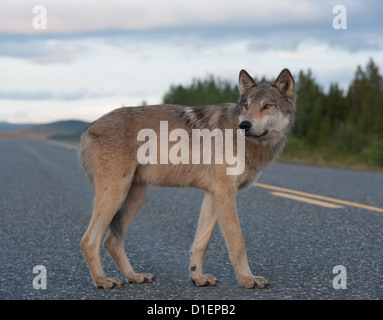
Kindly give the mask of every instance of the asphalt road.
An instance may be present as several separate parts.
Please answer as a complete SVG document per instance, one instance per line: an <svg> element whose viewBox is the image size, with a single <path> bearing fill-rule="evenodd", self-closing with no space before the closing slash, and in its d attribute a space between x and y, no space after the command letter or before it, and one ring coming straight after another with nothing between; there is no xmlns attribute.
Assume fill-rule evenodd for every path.
<svg viewBox="0 0 383 320"><path fill-rule="evenodd" d="M95 288L80 248L80 241L88 225L92 208L93 192L80 166L76 150L37 141L0 139L0 299L190 299L194 300L313 299L383 299L383 211L378 210L383 207L383 174L276 163L264 171L257 182L261 184L240 192L237 198L238 209L249 261L253 274L265 276L271 286L264 290L245 290L238 285L220 229L216 228L205 258L204 270L221 281L217 287L195 288L188 278L189 252L196 228L203 194L200 190L149 187L147 199L129 230L126 240L126 249L133 267L139 272L148 272L156 275L156 282L149 284L126 284L120 289L107 291ZM103 247L101 253L105 271L108 276L123 277ZM33 273L33 267L43 265L46 270L46 289L34 289L33 281L41 273ZM321 205L301 201L314 198L317 194L331 199L317 199ZM345 285L345 289L334 289L333 281L336 276L343 276L337 283ZM343 265L345 273L333 273L333 267ZM297 194L293 190L303 191L313 196ZM330 203L339 207L332 208L321 206ZM301 197L297 199L286 198L286 194ZM374 208L361 208L357 204L369 205ZM276 186L289 190L269 189ZM354 204L335 202L340 199Z"/></svg>

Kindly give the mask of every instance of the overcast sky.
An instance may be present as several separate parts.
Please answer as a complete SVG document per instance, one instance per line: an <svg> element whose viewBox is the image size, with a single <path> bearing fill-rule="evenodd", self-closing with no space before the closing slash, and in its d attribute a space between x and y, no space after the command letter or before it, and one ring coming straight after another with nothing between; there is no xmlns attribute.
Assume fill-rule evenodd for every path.
<svg viewBox="0 0 383 320"><path fill-rule="evenodd" d="M62 1L0 0L0 121L41 123L66 119L94 120L103 114L122 105L138 105L145 101L150 104L159 104L171 84L190 84L193 78L203 78L210 74L236 83L240 69L245 69L255 77L275 78L283 68L288 67L295 76L302 70L311 70L318 83L325 89L332 83L338 83L343 88L347 88L354 75L357 65L365 66L370 57L383 69L383 30L382 26L383 2L378 0L357 1L251 0L142 0L138 1L122 0L70 0ZM332 20L337 17L332 8L341 3L347 11L347 29L334 29ZM32 12L35 5L43 5L46 10L46 29L36 29L36 25L41 26L41 11Z"/></svg>

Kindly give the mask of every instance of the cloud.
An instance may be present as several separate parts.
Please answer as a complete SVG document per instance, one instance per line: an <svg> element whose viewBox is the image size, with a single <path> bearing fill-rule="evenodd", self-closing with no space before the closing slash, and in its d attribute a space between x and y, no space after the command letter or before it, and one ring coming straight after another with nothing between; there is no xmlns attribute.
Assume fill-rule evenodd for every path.
<svg viewBox="0 0 383 320"><path fill-rule="evenodd" d="M112 96L114 94L110 92L90 92L85 89L80 89L70 92L63 92L41 91L4 91L0 90L0 99L9 100L62 100L66 101L88 99L104 97Z"/></svg>
<svg viewBox="0 0 383 320"><path fill-rule="evenodd" d="M66 63L72 62L76 57L76 50L72 48L65 46L65 44L52 38L40 38L24 36L18 36L0 35L0 56L5 57L9 57L22 59L26 59L32 62L39 64Z"/></svg>
<svg viewBox="0 0 383 320"><path fill-rule="evenodd" d="M163 95L171 84L186 84L196 77L203 77L210 74L235 82L241 69L245 68L254 76L272 78L286 66L294 73L310 68L320 84L326 86L332 82L340 82L343 87L347 86L357 65L365 63L371 56L380 66L383 58L382 12L383 2L374 0L359 2L351 0L342 1L347 9L347 30L335 30L332 26L332 8L338 4L338 0L311 1L297 0L270 1L242 0L233 1L211 0L143 0L139 1L121 0L107 1L95 0L37 1L27 0L2 0L0 4L0 57L2 84L0 91L2 117L13 119L16 114L35 119L71 115L85 117L92 119L105 110L85 106L116 105L120 104L135 105L145 100L150 104L160 103ZM47 30L34 30L32 24L33 15L32 10L37 3L47 7Z"/></svg>
<svg viewBox="0 0 383 320"><path fill-rule="evenodd" d="M127 0L106 1L102 0L68 0L64 1L48 0L40 2L47 10L47 30L34 30L32 23L37 14L32 13L33 8L37 3L33 0L20 0L16 1L1 1L0 10L3 14L0 20L0 33L25 34L41 35L46 34L68 34L89 33L114 30L119 31L188 30L206 30L212 28L216 30L220 30L224 33L231 29L246 29L278 27L282 30L294 26L302 27L309 33L311 26L326 25L331 26L333 17L332 8L339 3L334 0L315 1L297 0L271 0L267 1L247 0L226 1L218 0L195 0L191 1L181 0L143 0L139 1ZM381 1L375 0L360 2L346 0L342 2L347 9L350 24L358 27L370 25L381 26L380 14L382 7Z"/></svg>
<svg viewBox="0 0 383 320"><path fill-rule="evenodd" d="M47 30L33 30L32 21L35 16L31 11L37 2L30 0L1 1L0 10L3 14L0 24L0 56L23 58L35 63L44 64L71 63L87 48L82 44L82 40L98 38L114 46L122 44L127 41L138 43L145 41L178 41L182 45L190 46L194 41L195 47L219 41L237 41L241 39L249 39L252 43L248 50L270 50L275 49L296 50L300 43L312 40L325 43L351 52L361 50L383 50L383 38L380 31L383 27L383 22L379 15L383 8L383 2L374 0L363 3L349 0L343 1L347 11L348 30L339 30L332 29L332 20L335 16L331 11L338 1L330 0L313 2L302 0L272 0L268 1L244 0L231 1L213 0L196 0L192 1L174 0L164 0L158 1L148 0L136 1L116 0L112 1L88 0L77 1L73 0L60 1L46 0L41 3L47 8Z"/></svg>
<svg viewBox="0 0 383 320"><path fill-rule="evenodd" d="M268 1L240 0L235 1L205 0L184 1L180 0L164 0L160 1L146 0L136 1L116 0L112 1L94 0L82 0L81 2L73 0L60 1L46 0L41 2L47 9L47 28L46 33L63 33L86 32L98 30L150 30L162 28L178 28L194 26L201 27L216 25L235 24L255 26L271 26L276 24L297 23L306 23L315 22L323 18L324 13L318 4L301 0ZM32 25L32 20L37 14L31 13L37 2L29 0L20 0L18 1L3 1L0 5L0 10L5 13L0 21L0 32L23 33L36 33Z"/></svg>
<svg viewBox="0 0 383 320"><path fill-rule="evenodd" d="M284 30L275 30L273 27L268 29L262 37L259 33L247 39L251 39L248 49L251 51L264 51L275 50L296 51L302 43L313 42L311 43L327 44L330 48L342 50L352 53L355 53L361 51L374 51L378 52L383 50L383 36L370 32L366 33L361 31L341 30L336 30L326 27L323 28L319 27L313 27L309 33L301 28L291 27Z"/></svg>

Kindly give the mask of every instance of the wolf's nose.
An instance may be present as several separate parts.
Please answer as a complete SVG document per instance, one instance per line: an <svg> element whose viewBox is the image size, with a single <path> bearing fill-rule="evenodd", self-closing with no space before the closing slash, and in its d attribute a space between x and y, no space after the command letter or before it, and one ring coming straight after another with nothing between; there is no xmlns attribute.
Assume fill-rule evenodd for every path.
<svg viewBox="0 0 383 320"><path fill-rule="evenodd" d="M242 129L246 130L244 131L246 132L250 130L252 125L251 122L247 121L243 121L239 124L239 128Z"/></svg>

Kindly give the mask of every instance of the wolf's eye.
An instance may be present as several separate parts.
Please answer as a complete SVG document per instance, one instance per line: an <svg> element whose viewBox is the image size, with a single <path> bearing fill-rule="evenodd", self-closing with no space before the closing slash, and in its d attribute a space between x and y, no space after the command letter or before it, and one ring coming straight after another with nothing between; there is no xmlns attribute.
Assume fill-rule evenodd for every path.
<svg viewBox="0 0 383 320"><path fill-rule="evenodd" d="M266 110L271 108L273 106L271 104L267 104L263 106L262 110Z"/></svg>
<svg viewBox="0 0 383 320"><path fill-rule="evenodd" d="M245 105L243 105L246 110L248 109L248 105L246 101L244 104Z"/></svg>

